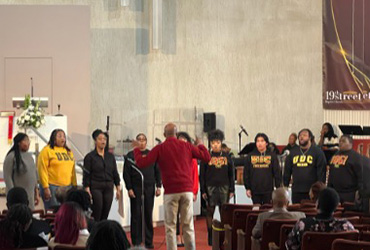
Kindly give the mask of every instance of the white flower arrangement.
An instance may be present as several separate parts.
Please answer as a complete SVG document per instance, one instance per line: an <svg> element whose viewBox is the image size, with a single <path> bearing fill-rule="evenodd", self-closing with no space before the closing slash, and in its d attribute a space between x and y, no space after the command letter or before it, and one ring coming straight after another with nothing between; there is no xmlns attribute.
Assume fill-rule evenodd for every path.
<svg viewBox="0 0 370 250"><path fill-rule="evenodd" d="M43 109L39 107L40 105L40 101L32 101L29 95L25 96L24 110L17 120L17 125L22 128L33 127L37 129L43 125L45 124L44 111Z"/></svg>

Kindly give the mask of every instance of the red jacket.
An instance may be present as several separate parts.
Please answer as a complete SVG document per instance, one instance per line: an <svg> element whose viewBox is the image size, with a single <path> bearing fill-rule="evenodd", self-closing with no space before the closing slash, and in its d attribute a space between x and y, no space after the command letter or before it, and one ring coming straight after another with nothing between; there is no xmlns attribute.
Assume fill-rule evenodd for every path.
<svg viewBox="0 0 370 250"><path fill-rule="evenodd" d="M165 190L165 194L169 194L187 192L193 192L193 186L194 182L193 177L194 176L193 169L193 158L199 159L205 162L210 162L210 155L205 146L201 145L197 146L197 147L189 143L179 140L175 137L168 137L164 142L154 147L147 155L143 157L139 148L134 148L134 155L137 165L141 168L146 167L156 162L158 163L161 174L163 185Z"/></svg>

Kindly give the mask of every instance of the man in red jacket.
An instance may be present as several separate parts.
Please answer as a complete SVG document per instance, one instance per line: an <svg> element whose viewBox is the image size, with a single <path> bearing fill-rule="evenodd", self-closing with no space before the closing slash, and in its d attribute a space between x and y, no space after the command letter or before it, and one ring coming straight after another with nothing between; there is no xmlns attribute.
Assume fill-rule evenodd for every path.
<svg viewBox="0 0 370 250"><path fill-rule="evenodd" d="M177 130L176 125L172 123L168 123L164 129L164 135L166 139L163 143L156 146L148 153L146 157L143 157L136 141L133 142L134 150L134 157L138 166L143 168L156 162L159 166L162 178L164 190L164 208L166 236L167 249L177 249L176 232L176 222L178 209L180 211L181 218L183 223L182 227L185 246L186 249L195 249L195 240L193 218L193 192L192 159L196 158L206 162L210 162L210 155L206 147L197 139L197 146L194 146L190 143L179 140L176 137Z"/></svg>

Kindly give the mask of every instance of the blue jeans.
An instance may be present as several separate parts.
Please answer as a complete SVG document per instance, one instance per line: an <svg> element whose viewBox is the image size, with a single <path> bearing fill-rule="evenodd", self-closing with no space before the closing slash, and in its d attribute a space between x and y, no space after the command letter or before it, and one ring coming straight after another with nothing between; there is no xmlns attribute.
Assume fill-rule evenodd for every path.
<svg viewBox="0 0 370 250"><path fill-rule="evenodd" d="M49 188L50 190L51 196L50 200L46 201L45 198L44 193L44 189L40 184L40 194L43 200L45 210L52 208L52 207L60 205L56 198L56 190L60 187L58 186L49 184Z"/></svg>

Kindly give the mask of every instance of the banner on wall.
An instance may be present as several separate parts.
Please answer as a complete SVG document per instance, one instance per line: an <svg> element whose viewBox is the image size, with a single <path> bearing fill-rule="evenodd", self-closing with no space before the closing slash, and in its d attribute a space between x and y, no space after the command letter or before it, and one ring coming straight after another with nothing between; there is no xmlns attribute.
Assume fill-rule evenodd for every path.
<svg viewBox="0 0 370 250"><path fill-rule="evenodd" d="M358 152L358 153L367 157L370 158L370 140L368 139L354 139L353 142L353 149Z"/></svg>
<svg viewBox="0 0 370 250"><path fill-rule="evenodd" d="M370 1L364 0L324 0L323 13L323 105L324 109L355 110L366 110L370 109L370 10Z"/></svg>

